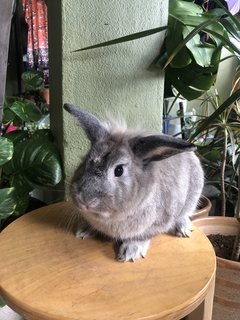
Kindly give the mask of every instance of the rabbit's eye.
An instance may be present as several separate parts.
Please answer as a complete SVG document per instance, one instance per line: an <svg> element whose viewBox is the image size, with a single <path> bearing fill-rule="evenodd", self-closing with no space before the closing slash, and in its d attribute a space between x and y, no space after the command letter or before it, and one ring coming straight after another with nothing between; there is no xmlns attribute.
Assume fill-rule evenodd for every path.
<svg viewBox="0 0 240 320"><path fill-rule="evenodd" d="M124 171L124 170L122 165L118 165L115 169L114 171L114 175L117 177L123 176L122 175Z"/></svg>

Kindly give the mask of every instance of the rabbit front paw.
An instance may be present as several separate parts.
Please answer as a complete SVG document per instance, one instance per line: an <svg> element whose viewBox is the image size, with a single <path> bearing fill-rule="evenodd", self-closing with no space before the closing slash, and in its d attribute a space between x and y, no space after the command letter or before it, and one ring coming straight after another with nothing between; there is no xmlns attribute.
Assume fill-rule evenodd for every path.
<svg viewBox="0 0 240 320"><path fill-rule="evenodd" d="M85 239L87 238L91 238L96 236L97 232L93 229L87 223L83 222L79 224L75 230L75 232L74 233L77 238Z"/></svg>
<svg viewBox="0 0 240 320"><path fill-rule="evenodd" d="M135 262L134 261L145 257L150 243L150 240L146 240L148 241L135 241L129 242L131 241L124 242L120 245L117 257L117 260L124 262L129 261Z"/></svg>
<svg viewBox="0 0 240 320"><path fill-rule="evenodd" d="M175 226L175 235L179 237L190 237L190 235L192 231L192 225L190 219L187 217L177 222Z"/></svg>

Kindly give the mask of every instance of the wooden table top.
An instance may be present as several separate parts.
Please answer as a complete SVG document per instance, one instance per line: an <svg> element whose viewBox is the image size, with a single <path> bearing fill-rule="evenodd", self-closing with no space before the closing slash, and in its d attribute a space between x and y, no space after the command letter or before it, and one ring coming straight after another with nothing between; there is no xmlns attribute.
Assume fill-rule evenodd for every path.
<svg viewBox="0 0 240 320"><path fill-rule="evenodd" d="M67 230L70 213L73 209L70 203L62 202L39 209L23 216L8 226L0 235L0 293L4 298L8 305L28 319L65 320L149 319L177 319L181 316L190 312L203 300L209 285L215 274L215 255L209 241L201 231L194 228L190 238L179 238L168 235L160 235L153 239L146 258L135 262L123 263L116 261L112 243L91 239L84 240L75 238L73 234Z"/></svg>

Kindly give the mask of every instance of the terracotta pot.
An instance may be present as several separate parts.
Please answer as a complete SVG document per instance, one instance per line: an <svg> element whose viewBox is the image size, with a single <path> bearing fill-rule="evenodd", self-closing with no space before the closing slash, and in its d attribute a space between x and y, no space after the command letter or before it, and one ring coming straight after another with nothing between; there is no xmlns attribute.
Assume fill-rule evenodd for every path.
<svg viewBox="0 0 240 320"><path fill-rule="evenodd" d="M214 302L213 311L213 320L235 320L239 319L240 309L240 262L237 262L217 257L217 266L216 281ZM238 231L239 226L239 222L235 218L229 217L206 217L208 218L198 219L193 223L206 234L236 235Z"/></svg>
<svg viewBox="0 0 240 320"><path fill-rule="evenodd" d="M50 103L50 99L49 88L45 88L41 90L41 93L43 98L46 102L47 103L49 104Z"/></svg>
<svg viewBox="0 0 240 320"><path fill-rule="evenodd" d="M196 219L208 217L210 211L212 207L211 201L206 197L204 196L203 195L200 199L201 204L201 208L196 210L195 211L192 215L191 218L191 220L196 220Z"/></svg>

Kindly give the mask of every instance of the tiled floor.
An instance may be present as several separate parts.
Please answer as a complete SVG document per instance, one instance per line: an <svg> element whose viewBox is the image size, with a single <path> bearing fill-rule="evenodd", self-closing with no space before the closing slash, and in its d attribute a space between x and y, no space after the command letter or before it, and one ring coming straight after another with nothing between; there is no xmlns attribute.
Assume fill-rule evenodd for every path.
<svg viewBox="0 0 240 320"><path fill-rule="evenodd" d="M23 318L8 307L6 306L2 307L4 308L0 308L0 320L23 320Z"/></svg>

